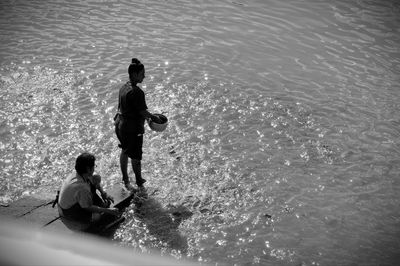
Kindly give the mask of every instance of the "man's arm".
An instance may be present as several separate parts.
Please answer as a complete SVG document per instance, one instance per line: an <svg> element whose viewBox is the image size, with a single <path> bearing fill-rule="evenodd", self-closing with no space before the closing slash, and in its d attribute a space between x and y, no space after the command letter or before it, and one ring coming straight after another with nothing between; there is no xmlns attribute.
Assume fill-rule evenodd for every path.
<svg viewBox="0 0 400 266"><path fill-rule="evenodd" d="M121 214L119 210L116 208L105 208L94 205L90 206L85 208L82 208L90 212L95 213L107 213L112 215L119 216Z"/></svg>
<svg viewBox="0 0 400 266"><path fill-rule="evenodd" d="M105 208L97 206L93 204L92 199L90 195L91 192L86 190L81 189L78 193L77 195L79 199L78 204L84 209L92 213L102 213L102 212L111 214L112 215L119 216L120 214L119 210L116 208Z"/></svg>
<svg viewBox="0 0 400 266"><path fill-rule="evenodd" d="M100 193L104 201L109 201L109 203L114 202L114 201L113 197L107 194L103 189L101 185L101 176L97 174L95 174L91 177L91 181L92 183Z"/></svg>

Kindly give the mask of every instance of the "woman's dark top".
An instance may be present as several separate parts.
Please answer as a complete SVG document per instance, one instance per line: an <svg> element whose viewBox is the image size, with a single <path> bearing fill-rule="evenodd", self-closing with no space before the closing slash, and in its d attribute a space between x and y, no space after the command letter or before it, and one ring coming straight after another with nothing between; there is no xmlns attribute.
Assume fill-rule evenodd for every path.
<svg viewBox="0 0 400 266"><path fill-rule="evenodd" d="M147 107L143 90L136 86L132 86L130 82L128 82L122 86L119 92L119 103L118 108L121 115L123 126L126 129L123 131L127 131L131 133L140 134L144 134L144 128L145 118L139 113L142 111L147 109Z"/></svg>

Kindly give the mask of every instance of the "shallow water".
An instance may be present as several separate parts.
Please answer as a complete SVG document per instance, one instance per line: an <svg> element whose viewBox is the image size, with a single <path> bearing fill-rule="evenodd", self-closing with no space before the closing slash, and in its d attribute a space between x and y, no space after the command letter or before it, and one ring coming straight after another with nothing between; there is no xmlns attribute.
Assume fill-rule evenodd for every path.
<svg viewBox="0 0 400 266"><path fill-rule="evenodd" d="M400 257L399 173L400 23L400 4L395 1L233 1L137 1L27 1L0 1L0 124L0 199L3 204L29 194L39 192L53 193L67 174L72 171L75 157L85 149L97 155L97 170L104 178L106 188L120 181L117 141L113 131L112 118L116 110L118 88L127 78L127 67L132 57L138 57L146 66L146 78L143 85L151 112L165 112L171 122L163 134L147 130L144 147L143 170L149 193L148 199L140 199L126 211L126 220L114 237L117 243L141 252L149 252L154 249L179 258L187 257L210 264L267 265L393 265Z"/></svg>

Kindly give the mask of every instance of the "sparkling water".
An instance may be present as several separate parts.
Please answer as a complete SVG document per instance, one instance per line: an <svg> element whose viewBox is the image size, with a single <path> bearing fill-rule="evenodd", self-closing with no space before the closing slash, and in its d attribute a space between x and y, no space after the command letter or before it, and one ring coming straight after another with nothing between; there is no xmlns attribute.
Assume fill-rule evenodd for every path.
<svg viewBox="0 0 400 266"><path fill-rule="evenodd" d="M148 192L148 199L139 199L126 210L126 219L114 236L115 243L139 252L156 252L216 265L394 265L400 258L400 157L400 104L400 2L387 0L329 1L321 0L251 1L43 1L1 0L0 5L0 203L6 204L24 196L37 193L53 196L64 178L73 171L75 158L84 150L96 154L97 172L102 175L106 189L122 181L119 166L119 150L112 119L116 111L119 87L128 80L127 69L132 57L138 57L146 66L146 78L142 85L150 111L166 114L170 121L165 132L153 132L146 126L142 166Z"/></svg>

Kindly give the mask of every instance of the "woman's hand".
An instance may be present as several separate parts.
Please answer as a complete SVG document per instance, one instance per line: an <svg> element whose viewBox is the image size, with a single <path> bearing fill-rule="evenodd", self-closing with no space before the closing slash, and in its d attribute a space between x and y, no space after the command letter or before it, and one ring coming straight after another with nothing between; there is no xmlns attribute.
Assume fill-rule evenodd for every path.
<svg viewBox="0 0 400 266"><path fill-rule="evenodd" d="M162 120L157 116L156 115L152 115L151 120L156 123L158 124L162 124Z"/></svg>

